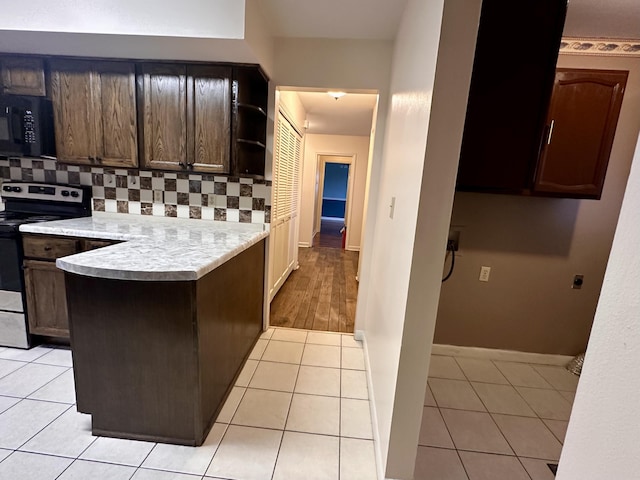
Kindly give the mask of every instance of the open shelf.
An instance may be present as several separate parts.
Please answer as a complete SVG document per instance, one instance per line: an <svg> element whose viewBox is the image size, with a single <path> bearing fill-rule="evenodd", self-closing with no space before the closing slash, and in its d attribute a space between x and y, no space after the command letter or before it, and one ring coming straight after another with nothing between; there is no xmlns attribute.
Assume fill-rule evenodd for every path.
<svg viewBox="0 0 640 480"><path fill-rule="evenodd" d="M258 147L264 149L266 148L266 145L261 142L253 140L239 138L237 141L239 143L253 146Z"/></svg>
<svg viewBox="0 0 640 480"><path fill-rule="evenodd" d="M245 109L250 112L253 112L258 113L266 117L267 113L260 107L255 105L243 103L238 103L238 107L241 109Z"/></svg>
<svg viewBox="0 0 640 480"><path fill-rule="evenodd" d="M232 151L234 168L234 173L239 176L264 177L265 173L266 139L267 120L268 80L259 66L240 66L233 69L233 92L234 106Z"/></svg>

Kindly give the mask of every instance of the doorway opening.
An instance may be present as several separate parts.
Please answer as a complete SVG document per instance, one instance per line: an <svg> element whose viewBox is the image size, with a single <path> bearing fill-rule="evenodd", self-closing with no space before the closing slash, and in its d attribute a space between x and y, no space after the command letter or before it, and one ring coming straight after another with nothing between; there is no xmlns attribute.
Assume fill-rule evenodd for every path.
<svg viewBox="0 0 640 480"><path fill-rule="evenodd" d="M317 232L313 240L313 244L319 247L336 248L345 248L347 244L346 238L348 231L346 227L349 213L351 182L352 177L350 174L353 157L329 155L319 155L319 185L315 220Z"/></svg>
<svg viewBox="0 0 640 480"><path fill-rule="evenodd" d="M270 288L271 297L269 323L273 326L350 333L354 331L359 253L368 201L367 197L370 169L371 133L377 107L378 93L349 92L338 99L328 95L326 91L278 87L276 98L276 110L301 134L301 147L297 170L286 174L297 180L291 183L299 188L290 192L285 201L294 206L289 224L286 219L275 220L271 227L270 268L278 269L269 277L275 281ZM277 203L285 198L286 194L274 172L275 204L271 211L278 211ZM279 159L274 154L273 171L280 172ZM283 229L282 225L291 225L287 235L280 233ZM284 261L278 258L286 253L295 256ZM281 129L276 125L276 136ZM273 144L279 145L277 136Z"/></svg>

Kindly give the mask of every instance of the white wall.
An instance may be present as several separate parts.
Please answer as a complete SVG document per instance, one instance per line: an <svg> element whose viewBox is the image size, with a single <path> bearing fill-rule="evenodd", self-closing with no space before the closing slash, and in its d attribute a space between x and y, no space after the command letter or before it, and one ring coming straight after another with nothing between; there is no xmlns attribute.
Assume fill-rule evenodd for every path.
<svg viewBox="0 0 640 480"><path fill-rule="evenodd" d="M636 149L600 297L588 346L587 353L561 457L557 480L637 479L640 471L640 457L638 453L638 440L640 436L640 403L637 396L640 391L640 304L640 256L637 251L640 244L640 225L637 220L640 209L640 138Z"/></svg>
<svg viewBox="0 0 640 480"><path fill-rule="evenodd" d="M27 3L6 1L2 3L2 14L0 18L0 30L38 31L45 32L86 33L128 35L139 35L239 39L244 37L245 7L245 0L182 0L178 2L171 0L111 0L107 1L93 0L84 1L74 0L32 0Z"/></svg>
<svg viewBox="0 0 640 480"><path fill-rule="evenodd" d="M316 183L318 172L318 155L331 155L356 156L355 164L351 168L350 173L353 177L351 196L350 211L346 249L358 251L361 245L363 210L364 206L366 178L368 166L370 137L364 136L329 135L306 134L303 167L300 228L299 246L309 247L316 232L314 223L317 195Z"/></svg>
<svg viewBox="0 0 640 480"><path fill-rule="evenodd" d="M292 122L294 126L302 135L304 138L305 134L304 125L306 117L306 111L298 95L295 91L283 90L278 90L278 108L283 110L287 117Z"/></svg>
<svg viewBox="0 0 640 480"><path fill-rule="evenodd" d="M273 75L275 53L274 49L275 41L273 37L259 5L259 0L246 0L244 37L247 48L253 53L257 63L260 63L262 67L268 75Z"/></svg>
<svg viewBox="0 0 640 480"><path fill-rule="evenodd" d="M226 0L184 0L180 2L161 0L152 2L143 0L80 1L74 0L35 0L26 5L19 2L3 2L0 18L0 51L4 52L120 58L219 61L250 63L260 63L269 75L273 71L274 42L269 33L255 0Z"/></svg>
<svg viewBox="0 0 640 480"><path fill-rule="evenodd" d="M365 306L358 308L357 324L363 326L370 365L369 370L378 440L385 478L411 479L413 474L428 365L439 295L442 265L450 215L479 15L479 2L464 1L428 2L409 0L395 48L391 87L392 96L388 119L377 207L371 207L367 225L376 224L371 254L376 260L370 267ZM389 217L391 197L396 198L394 218Z"/></svg>

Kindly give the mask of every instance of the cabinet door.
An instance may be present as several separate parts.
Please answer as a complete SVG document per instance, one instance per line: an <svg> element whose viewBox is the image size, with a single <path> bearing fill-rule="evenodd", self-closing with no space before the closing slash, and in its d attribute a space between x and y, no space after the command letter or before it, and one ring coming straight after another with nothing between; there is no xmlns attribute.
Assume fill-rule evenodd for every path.
<svg viewBox="0 0 640 480"><path fill-rule="evenodd" d="M149 168L170 169L177 170L186 167L187 163L187 85L186 66L180 65L158 64L146 64L141 67L142 75L138 85L141 90L140 95L143 104L142 113L144 151L143 166Z"/></svg>
<svg viewBox="0 0 640 480"><path fill-rule="evenodd" d="M96 160L100 165L118 167L137 167L138 161L135 82L135 68L133 63L119 62L98 62L93 65L93 99L94 121L97 147Z"/></svg>
<svg viewBox="0 0 640 480"><path fill-rule="evenodd" d="M66 298L64 273L56 267L54 262L47 262L31 260L24 260L24 272L28 319L31 334L61 337L69 337L68 316Z"/></svg>
<svg viewBox="0 0 640 480"><path fill-rule="evenodd" d="M71 60L51 60L51 71L52 100L54 112L54 123L56 142L57 157L60 162L90 164L94 162L96 147L94 131L94 119L92 113L92 100L91 62Z"/></svg>
<svg viewBox="0 0 640 480"><path fill-rule="evenodd" d="M548 124L548 133L545 146L540 159L536 175L534 189L534 193L580 198L600 198L622 101L628 73L627 71L613 71L558 69L556 76L547 120Z"/></svg>
<svg viewBox="0 0 640 480"><path fill-rule="evenodd" d="M38 58L18 57L1 57L0 64L2 72L2 92L5 94L28 95L33 96L46 96L46 91L43 60Z"/></svg>
<svg viewBox="0 0 640 480"><path fill-rule="evenodd" d="M190 66L188 70L189 74L188 101L189 112L188 157L188 163L196 171L223 173L229 173L231 122L231 68L211 66Z"/></svg>

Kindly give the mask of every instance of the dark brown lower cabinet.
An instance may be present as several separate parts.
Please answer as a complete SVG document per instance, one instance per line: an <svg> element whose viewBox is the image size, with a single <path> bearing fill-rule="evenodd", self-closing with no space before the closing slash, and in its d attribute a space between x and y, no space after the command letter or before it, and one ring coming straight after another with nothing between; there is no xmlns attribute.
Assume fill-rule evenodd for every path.
<svg viewBox="0 0 640 480"><path fill-rule="evenodd" d="M557 69L547 120L547 135L538 164L533 190L534 194L554 195L566 197L600 199L624 93L628 72L608 70Z"/></svg>
<svg viewBox="0 0 640 480"><path fill-rule="evenodd" d="M25 293L27 304L27 314L30 334L69 339L69 326L66 296L64 272L56 267L55 261L58 258L119 243L111 240L88 239L32 234L25 234L23 237Z"/></svg>
<svg viewBox="0 0 640 480"><path fill-rule="evenodd" d="M265 241L262 240L196 281L140 281L105 279L65 273L68 300L74 373L78 411L92 415L92 434L97 435L197 446L203 443L254 344L262 331L263 314Z"/></svg>
<svg viewBox="0 0 640 480"><path fill-rule="evenodd" d="M29 328L31 334L47 336L69 338L67 307L65 292L64 273L56 267L55 262L32 260L24 260L24 270Z"/></svg>

